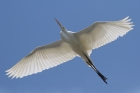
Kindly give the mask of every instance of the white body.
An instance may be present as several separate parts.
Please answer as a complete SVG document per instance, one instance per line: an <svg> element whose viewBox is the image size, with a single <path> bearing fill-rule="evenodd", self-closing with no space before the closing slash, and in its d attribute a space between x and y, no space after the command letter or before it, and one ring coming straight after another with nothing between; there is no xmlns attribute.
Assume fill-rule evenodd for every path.
<svg viewBox="0 0 140 93"><path fill-rule="evenodd" d="M17 78L21 78L28 75L34 74L53 67L72 59L77 56L79 56L91 67L95 70L95 71L101 78L105 83L107 83L106 80L107 78L102 75L96 68L93 64L90 58L90 55L92 51L92 49L95 49L104 45L110 42L115 40L119 37L124 35L128 32L133 29L132 27L134 26L128 17L118 21L98 22L96 22L90 26L76 33L68 31L56 20L60 27L62 31L60 32L62 40L57 41L51 44L46 45L39 47L38 47L35 49L28 55L24 58L20 60L17 64L10 69L6 71L10 78L12 75L12 78L16 77Z"/></svg>
<svg viewBox="0 0 140 93"><path fill-rule="evenodd" d="M62 31L61 31L60 35L61 33L61 38L66 42L67 42L73 51L79 56L81 56L81 58L85 58L84 57L82 53L88 54L86 49L79 39L80 38L77 38L76 34L74 32L68 31L66 33Z"/></svg>

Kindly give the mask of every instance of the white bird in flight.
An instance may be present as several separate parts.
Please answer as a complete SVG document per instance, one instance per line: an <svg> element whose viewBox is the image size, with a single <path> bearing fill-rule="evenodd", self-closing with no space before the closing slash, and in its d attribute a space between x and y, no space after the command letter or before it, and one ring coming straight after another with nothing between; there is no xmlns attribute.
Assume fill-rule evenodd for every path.
<svg viewBox="0 0 140 93"><path fill-rule="evenodd" d="M62 39L50 44L42 46L36 48L25 57L22 59L15 65L10 69L6 71L8 73L5 75L9 75L9 77L16 78L21 78L28 75L35 74L39 72L42 72L43 70L51 68L68 61L76 57L76 56L80 56L87 64L88 66L93 68L96 73L100 76L103 81L107 84L106 80L107 78L99 72L93 63L90 57L92 50L100 47L115 40L119 37L121 37L131 30L133 29L133 22L129 22L132 20L128 17L124 18L124 19L116 21L98 22L93 23L93 24L86 28L78 32L75 32L69 31L63 26L55 19L59 26L60 26L61 30L60 34Z"/></svg>

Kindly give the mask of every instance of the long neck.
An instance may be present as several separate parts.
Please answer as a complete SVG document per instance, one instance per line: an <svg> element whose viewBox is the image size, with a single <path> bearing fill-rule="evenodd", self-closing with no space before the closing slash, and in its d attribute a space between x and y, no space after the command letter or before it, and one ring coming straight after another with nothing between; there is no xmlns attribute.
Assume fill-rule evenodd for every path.
<svg viewBox="0 0 140 93"><path fill-rule="evenodd" d="M63 31L61 32L65 32L63 33L68 34L68 32L65 28L61 30Z"/></svg>

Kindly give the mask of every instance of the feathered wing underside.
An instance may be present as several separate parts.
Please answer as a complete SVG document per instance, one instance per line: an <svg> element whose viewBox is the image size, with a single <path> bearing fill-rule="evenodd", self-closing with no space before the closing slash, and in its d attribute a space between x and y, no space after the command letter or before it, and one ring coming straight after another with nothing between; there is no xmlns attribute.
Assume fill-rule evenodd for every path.
<svg viewBox="0 0 140 93"><path fill-rule="evenodd" d="M72 50L69 45L62 40L60 40L51 44L39 47L34 50L28 55L24 58L20 60L17 64L10 69L6 71L8 76L13 78L15 77L16 78L21 78L25 76L37 73L43 71L43 70L51 68L67 61L73 59L76 55Z"/></svg>
<svg viewBox="0 0 140 93"><path fill-rule="evenodd" d="M99 22L96 22L90 26L81 31L77 32L76 34L77 36L86 48L89 54L89 56L92 51L92 49L95 49L104 45L111 42L112 41L116 40L120 35L121 37L134 28L131 27L135 26L131 23L134 23L129 21L132 20L128 18L130 17L127 17L121 20L117 21Z"/></svg>

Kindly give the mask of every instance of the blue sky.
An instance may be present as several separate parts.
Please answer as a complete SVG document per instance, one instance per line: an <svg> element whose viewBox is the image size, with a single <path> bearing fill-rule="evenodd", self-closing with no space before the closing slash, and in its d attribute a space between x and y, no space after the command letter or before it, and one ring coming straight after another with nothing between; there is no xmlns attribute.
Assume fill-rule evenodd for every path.
<svg viewBox="0 0 140 93"><path fill-rule="evenodd" d="M0 49L0 93L140 93L140 30L140 11L139 0L87 0L89 1L81 0L20 0L0 0ZM129 15L135 25L134 29L124 36L125 37L120 38L113 42L95 50L92 51L91 58L95 65L99 70L104 75L108 78L108 85L105 84L94 71L90 68L78 57L70 61L51 69L43 71L43 72L22 78L23 79L12 79L7 77L5 71L15 65L19 60L25 56L32 50L36 47L53 42L60 39L60 29L54 19L57 18L63 26L64 25L69 31L78 31L88 26L96 21L108 21L119 20L124 18Z"/></svg>

